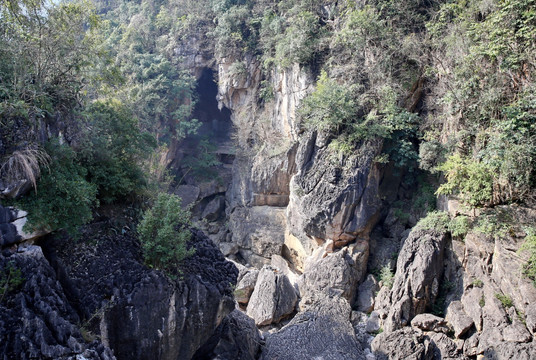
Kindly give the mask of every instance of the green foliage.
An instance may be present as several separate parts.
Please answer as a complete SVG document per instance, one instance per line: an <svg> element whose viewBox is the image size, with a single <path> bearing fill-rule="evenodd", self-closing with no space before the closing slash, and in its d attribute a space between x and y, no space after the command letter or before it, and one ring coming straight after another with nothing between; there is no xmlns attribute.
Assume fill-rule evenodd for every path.
<svg viewBox="0 0 536 360"><path fill-rule="evenodd" d="M496 293L495 296L501 303L505 309L509 308L513 306L514 306L513 301L511 297L505 294Z"/></svg>
<svg viewBox="0 0 536 360"><path fill-rule="evenodd" d="M431 211L423 218L418 222L416 226L424 230L432 230L438 232L447 232L449 223L449 218L448 213L441 211Z"/></svg>
<svg viewBox="0 0 536 360"><path fill-rule="evenodd" d="M4 268L0 276L0 303L1 303L6 294L15 290L23 284L25 280L22 276L22 273L20 269L16 267L14 263L10 262Z"/></svg>
<svg viewBox="0 0 536 360"><path fill-rule="evenodd" d="M356 115L355 110L355 102L352 95L352 89L346 86L339 84L334 80L328 77L326 72L323 70L317 82L316 90L303 100L299 113L304 122L304 126L309 129L315 129L328 132L337 133L341 130L343 126L348 124L353 120Z"/></svg>
<svg viewBox="0 0 536 360"><path fill-rule="evenodd" d="M38 191L30 194L18 202L17 206L28 212L28 221L24 228L25 232L41 229L50 231L60 229L64 229L74 236L78 227L92 220L92 207L97 205L97 186L86 180L87 170L77 162L74 151L68 145L61 145L56 142L52 142L47 145L46 150L50 154L51 160L49 167L42 170L42 175L38 183Z"/></svg>
<svg viewBox="0 0 536 360"><path fill-rule="evenodd" d="M470 222L468 217L463 215L460 215L455 217L451 219L448 225L448 229L451 233L452 236L455 237L461 238L465 236L468 232L470 228Z"/></svg>
<svg viewBox="0 0 536 360"><path fill-rule="evenodd" d="M483 287L483 283L482 280L478 279L476 279L472 281L471 285L478 288L482 288Z"/></svg>
<svg viewBox="0 0 536 360"><path fill-rule="evenodd" d="M391 289L394 283L394 274L389 265L386 265L381 268L379 276L381 282L390 289Z"/></svg>
<svg viewBox="0 0 536 360"><path fill-rule="evenodd" d="M437 168L438 171L444 172L447 182L438 187L437 194L448 195L458 193L464 202L472 206L480 206L492 202L493 179L490 167L483 163L469 158L463 158L458 154L454 154L448 158L446 162Z"/></svg>
<svg viewBox="0 0 536 360"><path fill-rule="evenodd" d="M169 277L174 278L179 272L179 266L182 260L193 254L194 249L187 249L187 243L192 236L189 229L191 213L181 207L181 199L177 196L172 194L160 193L157 198L153 206L145 212L141 221L138 226L138 231L143 250L145 262L150 266L164 271Z"/></svg>
<svg viewBox="0 0 536 360"><path fill-rule="evenodd" d="M80 162L88 171L87 180L97 186L98 198L102 201L108 203L134 193L145 186L145 176L139 165L148 152L152 150L154 143L151 135L140 131L138 121L129 109L118 100L111 99L104 101L97 101L88 106L83 113L84 119L84 130L81 144L78 150Z"/></svg>
<svg viewBox="0 0 536 360"><path fill-rule="evenodd" d="M420 143L419 150L419 167L425 171L429 171L433 173L437 171L436 169L440 164L445 162L444 155L444 148L439 142L435 141L424 141Z"/></svg>
<svg viewBox="0 0 536 360"><path fill-rule="evenodd" d="M485 297L483 293L479 301L479 305L482 309L485 305Z"/></svg>
<svg viewBox="0 0 536 360"><path fill-rule="evenodd" d="M536 230L533 226L525 229L526 235L524 242L519 251L527 251L529 255L529 258L527 262L523 267L523 273L525 276L533 281L534 286L536 286Z"/></svg>
<svg viewBox="0 0 536 360"><path fill-rule="evenodd" d="M192 174L197 180L207 180L212 179L217 176L217 172L214 169L215 166L221 165L221 163L217 157L216 152L216 146L208 139L202 139L197 147L199 151L192 155L186 156L183 162L183 167L188 168L187 172Z"/></svg>

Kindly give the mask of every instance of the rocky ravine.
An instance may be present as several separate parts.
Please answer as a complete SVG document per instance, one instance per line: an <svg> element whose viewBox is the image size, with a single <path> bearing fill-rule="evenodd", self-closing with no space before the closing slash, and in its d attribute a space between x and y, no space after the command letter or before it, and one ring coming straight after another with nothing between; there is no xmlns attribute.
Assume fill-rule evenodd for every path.
<svg viewBox="0 0 536 360"><path fill-rule="evenodd" d="M0 304L2 316L0 320L1 351L3 359L190 359L202 347L207 351L218 352L222 342L233 343L235 332L245 330L235 322L244 321L240 315L232 314L234 306L231 287L236 282L237 270L202 233L196 231L190 244L196 248L195 255L184 262L184 277L173 283L160 273L149 269L142 264L138 242L128 234L121 235L105 221L86 227L79 240L49 236L36 245L23 245L4 251L0 260L4 275L12 269L19 283L8 282L15 285L2 295ZM255 353L257 344L252 344L253 350L243 343L225 351L238 353Z"/></svg>

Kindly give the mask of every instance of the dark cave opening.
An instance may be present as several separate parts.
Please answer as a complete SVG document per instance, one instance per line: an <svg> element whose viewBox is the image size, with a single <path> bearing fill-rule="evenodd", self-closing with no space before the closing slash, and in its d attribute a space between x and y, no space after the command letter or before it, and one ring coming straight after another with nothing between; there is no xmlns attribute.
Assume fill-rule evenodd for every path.
<svg viewBox="0 0 536 360"><path fill-rule="evenodd" d="M218 92L218 87L214 75L214 71L209 68L205 68L197 82L196 91L198 96L198 100L193 112L192 117L200 121L201 125L196 135L192 136L192 140L208 139L216 145L220 146L229 143L232 128L231 115L231 111L225 107L220 110L218 106L217 96Z"/></svg>

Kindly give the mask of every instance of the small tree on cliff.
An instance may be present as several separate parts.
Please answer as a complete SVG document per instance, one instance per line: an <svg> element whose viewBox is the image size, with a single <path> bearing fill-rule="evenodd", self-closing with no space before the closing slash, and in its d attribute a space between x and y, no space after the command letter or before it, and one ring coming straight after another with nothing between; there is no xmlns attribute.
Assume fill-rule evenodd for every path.
<svg viewBox="0 0 536 360"><path fill-rule="evenodd" d="M186 243L192 237L189 229L191 213L181 207L181 198L172 194L160 193L152 208L146 211L138 227L138 231L144 254L144 258L147 265L162 270L173 279L179 271L178 268L182 260L194 253L194 249L188 249Z"/></svg>

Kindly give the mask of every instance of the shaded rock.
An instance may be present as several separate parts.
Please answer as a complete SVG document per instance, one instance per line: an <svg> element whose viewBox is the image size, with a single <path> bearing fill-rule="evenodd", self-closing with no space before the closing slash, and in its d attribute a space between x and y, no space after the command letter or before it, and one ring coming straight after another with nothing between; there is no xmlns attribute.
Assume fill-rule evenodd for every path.
<svg viewBox="0 0 536 360"><path fill-rule="evenodd" d="M321 248L317 249L305 266L305 270L300 283L300 293L303 299L307 299L315 297L319 292L334 293L338 293L352 304L354 300L358 284L364 276L366 271L366 260L368 253L368 245L364 242L360 242L343 248L333 253L328 253L325 249Z"/></svg>
<svg viewBox="0 0 536 360"><path fill-rule="evenodd" d="M459 340L461 344L458 344L450 338L444 333L431 332L428 335L431 341L435 348L435 359L447 360L450 359L466 359L462 353L463 345L463 341Z"/></svg>
<svg viewBox="0 0 536 360"><path fill-rule="evenodd" d="M278 332L268 337L261 356L263 360L277 359L282 360L307 360L314 359L337 360L360 360L364 358L364 352L355 335L350 319L351 308L346 300L337 296L333 298L320 294L306 310L297 314L290 322Z"/></svg>
<svg viewBox="0 0 536 360"><path fill-rule="evenodd" d="M192 359L197 360L209 359L216 360L227 360L231 359L242 360L254 360L259 350L261 342L260 334L253 320L240 311L236 309L225 318L209 340L198 350Z"/></svg>
<svg viewBox="0 0 536 360"><path fill-rule="evenodd" d="M298 291L298 283L299 275L292 271L290 268L288 263L282 256L273 254L272 257L271 262L271 266L276 269L281 273L287 276L289 280Z"/></svg>
<svg viewBox="0 0 536 360"><path fill-rule="evenodd" d="M408 324L415 315L422 313L434 302L438 292L438 279L441 279L443 268L443 257L447 234L415 228L405 241L397 261L397 269L393 287L390 294L390 301L392 305L389 310L384 326L385 331L392 331Z"/></svg>
<svg viewBox="0 0 536 360"><path fill-rule="evenodd" d="M189 206L195 203L199 197L200 193L200 190L198 186L190 185L180 185L174 190L174 194L179 196L182 200L181 206L185 207Z"/></svg>
<svg viewBox="0 0 536 360"><path fill-rule="evenodd" d="M536 348L533 343L525 344L520 344L508 342L498 343L494 344L487 349L483 353L484 359L499 360L508 360L512 359L521 360L531 360L536 358Z"/></svg>
<svg viewBox="0 0 536 360"><path fill-rule="evenodd" d="M375 337L371 345L371 349L378 360L390 359L395 360L403 359L426 360L434 359L434 353L435 347L431 346L430 341L421 331L406 327L405 328L391 332L383 332Z"/></svg>
<svg viewBox="0 0 536 360"><path fill-rule="evenodd" d="M0 204L0 248L4 248L25 241L32 240L45 235L50 231L41 230L37 230L31 233L26 232L23 229L27 221L27 217L28 213L24 211L10 207L2 207Z"/></svg>
<svg viewBox="0 0 536 360"><path fill-rule="evenodd" d="M189 359L210 337L221 322L234 308L231 285L235 283L238 272L235 266L226 259L210 240L200 232L194 230L190 245L196 248L195 254L183 261L181 278L173 283L161 273L144 267L137 240L129 234L119 235L109 232L106 223L97 223L87 227L81 236L85 242L75 242L68 238L50 238L46 240L47 256L59 274L64 288L69 289L69 297L73 304L77 304L84 319L91 319L87 327L101 338L103 343L110 347L118 359Z"/></svg>
<svg viewBox="0 0 536 360"><path fill-rule="evenodd" d="M252 269L245 274L241 279L237 285L236 289L234 292L235 299L238 303L243 304L247 304L254 289L258 277L259 271L255 269Z"/></svg>
<svg viewBox="0 0 536 360"><path fill-rule="evenodd" d="M363 312L370 313L374 308L374 303L375 297L377 293L380 289L378 283L376 279L373 275L369 274L364 282L359 285L357 292L357 297L355 305L357 310Z"/></svg>
<svg viewBox="0 0 536 360"><path fill-rule="evenodd" d="M111 350L101 342L96 340L88 344L83 337L79 325L81 321L76 311L70 304L60 284L57 280L55 272L44 257L40 247L31 246L7 258L0 256L0 272L4 274L11 272L10 283L14 286L1 296L0 309L0 356L4 359L63 359L79 357L94 360L111 360L115 358ZM13 281L19 279L21 283L15 286Z"/></svg>
<svg viewBox="0 0 536 360"><path fill-rule="evenodd" d="M473 287L466 290L463 294L461 301L463 308L465 312L473 321L477 330L480 331L482 330L482 304L485 303L485 299L483 290L481 288Z"/></svg>
<svg viewBox="0 0 536 360"><path fill-rule="evenodd" d="M366 331L369 333L375 333L379 331L381 327L380 317L378 313L374 311L370 314L370 315L366 322Z"/></svg>
<svg viewBox="0 0 536 360"><path fill-rule="evenodd" d="M293 286L285 275L277 273L269 266L264 266L258 274L257 283L248 303L247 312L248 316L254 319L256 325L266 325L279 322L280 320L294 311L297 300L297 296Z"/></svg>
<svg viewBox="0 0 536 360"><path fill-rule="evenodd" d="M446 313L446 319L448 323L453 327L455 338L459 338L462 336L473 326L474 322L472 318L466 315L462 303L459 301L454 301L449 304Z"/></svg>
<svg viewBox="0 0 536 360"><path fill-rule="evenodd" d="M414 317L411 321L411 326L419 329L425 331L430 331L446 333L449 330L446 323L445 319L432 314L424 313L423 314L419 314Z"/></svg>
<svg viewBox="0 0 536 360"><path fill-rule="evenodd" d="M333 152L327 145L328 138L324 138L322 134L313 131L305 136L300 143L296 157L297 174L292 178L290 186L291 191L289 204L287 210L290 232L300 240L309 254L314 250L309 238L316 238L325 240L330 239L334 241L336 247L341 247L356 239L367 239L371 231L378 220L381 203L378 193L379 182L381 177L379 168L374 164L373 160L382 147L381 141L370 141L365 143L351 156L341 161L333 161Z"/></svg>
<svg viewBox="0 0 536 360"><path fill-rule="evenodd" d="M217 196L209 202L205 207L202 213L202 217L208 221L216 221L224 216L225 206L225 200L224 196Z"/></svg>

